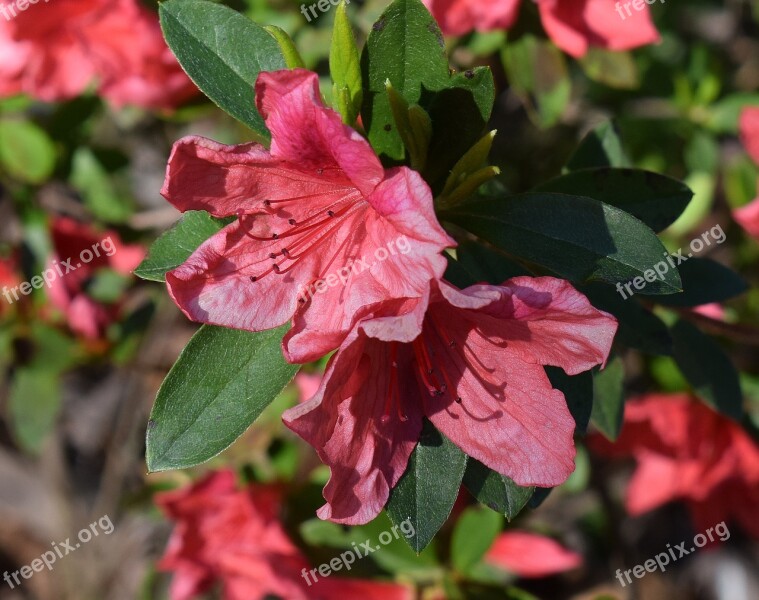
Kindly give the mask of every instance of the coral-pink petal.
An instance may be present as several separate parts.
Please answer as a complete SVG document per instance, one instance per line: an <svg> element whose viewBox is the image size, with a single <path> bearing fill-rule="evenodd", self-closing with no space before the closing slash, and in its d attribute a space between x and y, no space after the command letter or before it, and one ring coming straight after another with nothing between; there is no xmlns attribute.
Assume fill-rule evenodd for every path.
<svg viewBox="0 0 759 600"><path fill-rule="evenodd" d="M502 568L524 578L540 578L568 571L579 567L582 563L582 556L565 548L555 541L547 537L520 531L507 531L497 537L485 556L484 560L491 564Z"/></svg>
<svg viewBox="0 0 759 600"><path fill-rule="evenodd" d="M342 171L366 197L383 178L383 166L367 141L354 130L344 125L336 112L324 106L319 90L318 77L315 73L301 69L294 69L260 73L256 84L256 100L258 108L272 134L271 152L275 157L310 170Z"/></svg>
<svg viewBox="0 0 759 600"><path fill-rule="evenodd" d="M319 517L340 523L355 525L366 523L376 517L386 504L391 490L404 472L421 430L422 418L416 399L414 386L399 384L400 401L407 418L405 422L400 419L394 405L387 423L382 423L391 373L389 348L387 344L354 333L330 362L320 389L314 399L286 411L283 416L284 423L315 448L323 462L331 468L331 477L324 489L324 496L327 502L318 512ZM409 364L399 360L399 369L409 369ZM408 380L409 373L399 373L400 381Z"/></svg>
<svg viewBox="0 0 759 600"><path fill-rule="evenodd" d="M739 119L739 128L741 141L749 154L755 162L759 165L759 107L747 107L741 113Z"/></svg>
<svg viewBox="0 0 759 600"><path fill-rule="evenodd" d="M733 217L749 235L759 240L759 197L750 203L740 208L733 211Z"/></svg>

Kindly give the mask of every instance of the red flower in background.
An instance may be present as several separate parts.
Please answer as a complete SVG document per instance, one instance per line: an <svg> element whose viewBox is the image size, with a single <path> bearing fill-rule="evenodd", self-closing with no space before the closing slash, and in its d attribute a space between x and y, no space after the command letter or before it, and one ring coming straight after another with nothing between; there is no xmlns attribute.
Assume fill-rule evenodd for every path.
<svg viewBox="0 0 759 600"><path fill-rule="evenodd" d="M742 111L739 124L741 140L748 153L757 165L759 165L759 107L747 108ZM759 197L750 203L734 211L733 216L738 223L752 236L759 239Z"/></svg>
<svg viewBox="0 0 759 600"><path fill-rule="evenodd" d="M759 522L756 518L756 508L759 504L759 448L739 425L684 394L652 394L626 403L624 428L615 444L597 435L589 439L590 447L600 453L614 457L634 456L638 464L626 493L626 508L631 515L639 515L671 501L682 500L688 504L696 529L705 530L723 521L737 520L752 536L759 537Z"/></svg>
<svg viewBox="0 0 759 600"><path fill-rule="evenodd" d="M4 259L0 257L0 291L3 295L0 299L0 317L9 309L9 302L14 301L11 295L5 295L6 288L10 289L20 284L20 279L17 274L17 267L15 258L10 257Z"/></svg>
<svg viewBox="0 0 759 600"><path fill-rule="evenodd" d="M619 3L614 0L536 0L544 29L557 46L574 57L584 56L590 47L598 47L616 51L628 50L641 46L658 42L660 37L651 20L647 5L640 11L634 10L628 15L625 11L617 12ZM423 0L439 23L444 34L463 35L475 30L482 32L512 28L518 16L520 0L494 0L487 2L476 0Z"/></svg>
<svg viewBox="0 0 759 600"><path fill-rule="evenodd" d="M131 104L146 108L165 109L174 107L198 93L193 83L187 78L163 41L157 16L135 0L85 0L57 1L49 3L30 4L23 12L12 3L3 7L6 15L0 18L0 47L3 59L0 63L0 95L27 94L45 101L65 100L80 94L92 83L96 81L98 92L115 106Z"/></svg>
<svg viewBox="0 0 759 600"><path fill-rule="evenodd" d="M419 174L403 166L385 171L369 143L322 103L316 74L300 69L261 73L256 84L256 102L272 135L271 151L256 143L229 147L196 136L178 141L170 157L163 195L180 210L206 210L218 218L235 215L239 218L200 246L185 263L165 276L171 297L188 317L196 321L254 331L276 328L295 316L294 326L284 339L286 355L291 362L310 362L337 348L354 324L356 314L368 304L399 298L423 296L431 279L442 276L447 263L440 251L455 244L436 221L431 191ZM379 251L384 250L385 260L378 260ZM366 263L351 271L349 265ZM337 277L348 269L343 281Z"/></svg>
<svg viewBox="0 0 759 600"><path fill-rule="evenodd" d="M189 600L207 591L218 581L223 585L223 600L262 600L271 594L288 600L354 600L359 597L368 600L413 600L411 588L389 583L321 576L309 586L302 574L309 566L304 556L288 537L278 518L281 499L278 489L272 486L251 485L244 489L238 489L233 471L225 470L213 473L200 482L183 489L157 495L156 502L176 525L165 553L159 564L160 569L174 572L170 593L171 600Z"/></svg>
<svg viewBox="0 0 759 600"><path fill-rule="evenodd" d="M577 568L582 564L582 558L579 554L568 550L552 539L542 536L526 532L511 530L498 536L484 558L485 562L501 568L523 578L540 578L557 574Z"/></svg>
<svg viewBox="0 0 759 600"><path fill-rule="evenodd" d="M140 245L124 245L115 231L100 233L88 226L66 217L59 217L54 220L51 226L53 252L46 266L46 271L52 271L56 275L48 289L48 294L52 304L65 313L71 330L88 339L97 339L103 336L106 327L118 317L120 310L119 304L111 305L100 304L86 294L86 284L100 269L108 268L127 276L137 267L144 257L145 251Z"/></svg>
<svg viewBox="0 0 759 600"><path fill-rule="evenodd" d="M414 301L404 308L388 302L373 308L357 326L330 361L317 396L283 414L284 423L314 447L333 473L323 492L328 503L319 510L319 517L347 524L367 523L381 511L403 472L420 435L424 416L466 453L522 485L554 486L563 482L574 469L573 420L562 393L552 388L542 365L560 366L569 374L580 373L606 361L616 329L614 318L596 309L566 281L548 277L541 278L518 277L499 286L477 285L461 291L442 281L434 285L432 299Z"/></svg>

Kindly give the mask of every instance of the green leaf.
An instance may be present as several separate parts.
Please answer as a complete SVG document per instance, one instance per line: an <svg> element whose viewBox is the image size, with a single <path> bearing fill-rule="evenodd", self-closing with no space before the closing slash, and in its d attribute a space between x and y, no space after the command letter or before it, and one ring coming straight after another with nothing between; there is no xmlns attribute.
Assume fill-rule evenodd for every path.
<svg viewBox="0 0 759 600"><path fill-rule="evenodd" d="M281 352L281 340L287 326L267 331L254 333L203 325L193 337L167 376L158 392L148 425L146 455L148 468L151 472L191 467L209 460L231 445L250 425L292 379L299 367L285 362Z"/></svg>
<svg viewBox="0 0 759 600"><path fill-rule="evenodd" d="M624 412L624 366L620 358L615 358L601 371L595 372L593 376L593 389L594 393L593 406L591 418L594 425L610 440L616 440L622 427Z"/></svg>
<svg viewBox="0 0 759 600"><path fill-rule="evenodd" d="M433 127L429 156L425 172L426 179L437 187L437 183L445 180L453 167L466 152L481 139L491 114L495 98L495 85L492 72L489 67L479 67L453 75L449 80L446 88L432 95L427 106Z"/></svg>
<svg viewBox="0 0 759 600"><path fill-rule="evenodd" d="M570 159L566 168L571 171L596 167L631 167L631 162L623 148L615 125L611 122L604 122L588 133Z"/></svg>
<svg viewBox="0 0 759 600"><path fill-rule="evenodd" d="M345 123L353 126L359 113L363 98L362 79L359 54L352 28L347 15L345 2L341 1L336 8L333 34L329 57L330 73L337 90L345 90L344 96L347 101L338 105L339 111Z"/></svg>
<svg viewBox="0 0 759 600"><path fill-rule="evenodd" d="M686 321L679 320L671 330L674 343L674 357L678 366L696 394L716 410L736 420L740 420L743 414L742 397L738 373L727 355L714 340Z"/></svg>
<svg viewBox="0 0 759 600"><path fill-rule="evenodd" d="M630 90L638 88L640 84L640 78L637 66L630 52L623 52L611 51L595 47L590 47L585 55L578 60L586 75L592 80L613 88Z"/></svg>
<svg viewBox="0 0 759 600"><path fill-rule="evenodd" d="M364 95L362 110L362 120L370 141L376 152L391 159L401 160L404 156L403 142L393 125L393 117L385 86L388 78L396 91L400 93L410 105L418 104L425 108L427 103L422 100L424 94L444 89L449 84L449 68L442 35L435 21L420 0L395 0L373 26L363 51L361 61Z"/></svg>
<svg viewBox="0 0 759 600"><path fill-rule="evenodd" d="M16 371L10 392L9 401L9 415L15 435L21 447L30 452L38 453L45 439L54 427L59 413L61 397L58 373L44 368L21 368Z"/></svg>
<svg viewBox="0 0 759 600"><path fill-rule="evenodd" d="M531 119L541 127L550 127L559 121L571 97L571 82L569 78L566 61L562 52L548 40L529 34L524 34L515 39L510 39L502 51L502 60L512 89L523 102Z"/></svg>
<svg viewBox="0 0 759 600"><path fill-rule="evenodd" d="M462 288L483 282L498 285L513 277L527 275L531 273L502 254L473 240L462 240L457 247L455 259L448 254L448 269L445 275L445 279Z"/></svg>
<svg viewBox="0 0 759 600"><path fill-rule="evenodd" d="M577 288L587 296L595 307L610 313L616 317L618 322L618 328L615 340L623 345L640 351L647 354L658 355L672 355L672 342L668 327L656 316L633 298L624 299L615 289L605 284L597 283L591 283Z"/></svg>
<svg viewBox="0 0 759 600"><path fill-rule="evenodd" d="M116 180L113 174L108 172L94 152L85 147L80 147L75 152L72 159L72 167L70 181L81 195L85 205L96 218L103 221L114 223L120 223L126 221L133 212L132 203L117 189Z"/></svg>
<svg viewBox="0 0 759 600"><path fill-rule="evenodd" d="M255 105L253 88L260 72L284 69L287 65L278 43L268 32L239 13L227 7L204 0L167 0L159 5L161 25L167 42L183 68L199 88L218 106L265 138L269 138L269 133Z"/></svg>
<svg viewBox="0 0 759 600"><path fill-rule="evenodd" d="M147 256L134 272L140 278L152 281L164 282L166 273L181 265L201 244L224 227L224 221L212 217L204 211L187 211L171 229L166 232L153 243Z"/></svg>
<svg viewBox="0 0 759 600"><path fill-rule="evenodd" d="M279 27L274 25L265 25L263 28L276 39L286 63L288 69L305 68L305 64L294 43L286 31Z"/></svg>
<svg viewBox="0 0 759 600"><path fill-rule="evenodd" d="M643 170L601 167L574 171L559 177L537 187L535 191L546 192L554 192L589 197L617 207L633 215L658 233L670 225L682 214L693 196L693 192L682 182L666 176Z"/></svg>
<svg viewBox="0 0 759 600"><path fill-rule="evenodd" d="M478 501L511 520L522 510L533 493L534 487L519 487L513 480L490 469L478 461L469 457L463 481L466 487Z"/></svg>
<svg viewBox="0 0 759 600"><path fill-rule="evenodd" d="M41 184L51 176L55 166L56 158L56 150L52 141L42 129L30 121L0 120L0 167L7 171L9 175L23 182L33 184Z"/></svg>
<svg viewBox="0 0 759 600"><path fill-rule="evenodd" d="M112 304L119 301L131 283L131 278L111 269L99 269L92 278L86 285L86 292L89 297L99 302L107 304Z"/></svg>
<svg viewBox="0 0 759 600"><path fill-rule="evenodd" d="M657 302L667 306L690 307L716 302L722 302L746 292L749 288L747 283L736 273L730 269L710 259L693 257L678 266L684 292L669 296L657 298Z"/></svg>
<svg viewBox="0 0 759 600"><path fill-rule="evenodd" d="M452 222L507 253L538 264L560 276L578 283L591 280L601 280L610 283L625 282L640 276L660 261L666 250L654 233L640 221L616 207L585 197L546 193L529 193L516 196L472 202L441 213L441 218ZM663 279L648 283L639 293L652 295L681 292L679 275L674 268L664 274Z"/></svg>
<svg viewBox="0 0 759 600"><path fill-rule="evenodd" d="M582 434L586 433L588 423L590 419L593 403L593 377L591 372L587 371L574 376L569 376L561 368L547 366L545 369L553 387L563 393L569 409L576 423L576 431Z"/></svg>
<svg viewBox="0 0 759 600"><path fill-rule="evenodd" d="M503 522L502 516L495 512L479 507L470 507L464 511L458 520L452 536L451 545L451 557L454 568L460 573L466 573L482 559L495 540L501 529Z"/></svg>
<svg viewBox="0 0 759 600"><path fill-rule="evenodd" d="M390 499L386 507L387 512L394 524L399 525L408 520L412 523L415 533L405 541L417 552L421 552L429 543L448 517L456 500L466 466L467 458L463 452L425 420L420 440L410 458L407 470L391 493Z"/></svg>

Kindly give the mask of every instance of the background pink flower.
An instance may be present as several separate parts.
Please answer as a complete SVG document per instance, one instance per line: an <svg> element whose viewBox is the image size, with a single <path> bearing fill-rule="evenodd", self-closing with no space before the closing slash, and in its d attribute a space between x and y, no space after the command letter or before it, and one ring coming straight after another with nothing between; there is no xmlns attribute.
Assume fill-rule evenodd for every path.
<svg viewBox="0 0 759 600"><path fill-rule="evenodd" d="M751 107L743 110L740 116L739 123L740 137L742 142L748 153L757 165L759 165L759 107ZM749 234L755 238L759 239L759 197L753 201L746 205L733 211L733 217ZM759 187L759 180L756 186Z"/></svg>
<svg viewBox="0 0 759 600"><path fill-rule="evenodd" d="M638 515L675 500L681 500L687 503L697 529L704 530L722 521L736 520L752 535L759 537L759 525L755 513L759 497L759 448L739 425L685 394L652 394L626 402L624 428L615 444L598 435L589 439L589 446L599 453L614 457L632 456L636 459L637 467L627 489L626 506L629 514Z"/></svg>
<svg viewBox="0 0 759 600"><path fill-rule="evenodd" d="M539 535L522 531L510 530L498 536L484 558L486 562L504 569L523 578L541 578L578 568L582 563L582 556L565 548L552 539Z"/></svg>
<svg viewBox="0 0 759 600"><path fill-rule="evenodd" d="M3 59L0 63L0 96L25 93L45 101L57 101L71 98L84 92L90 84L95 84L99 92L117 107L127 104L156 109L173 108L198 92L183 72L163 41L157 15L144 7L136 0L72 0L30 5L10 20L0 17L0 47Z"/></svg>

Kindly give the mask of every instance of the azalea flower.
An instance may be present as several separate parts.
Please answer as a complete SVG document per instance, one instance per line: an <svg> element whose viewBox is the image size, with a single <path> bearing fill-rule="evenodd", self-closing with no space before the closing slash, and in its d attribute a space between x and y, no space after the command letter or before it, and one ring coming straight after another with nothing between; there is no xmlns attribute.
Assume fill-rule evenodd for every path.
<svg viewBox="0 0 759 600"><path fill-rule="evenodd" d="M174 572L170 590L170 600L189 600L209 591L217 582L222 584L224 600L261 600L273 596L289 600L354 600L359 597L368 600L413 600L412 590L405 586L382 582L346 579L335 575L326 578L320 577L309 586L302 574L310 568L307 561L288 536L278 518L282 495L276 486L251 485L239 490L232 470L222 470L210 474L198 483L179 490L156 495L156 501L168 517L176 523L165 553L159 564L159 569Z"/></svg>
<svg viewBox="0 0 759 600"><path fill-rule="evenodd" d="M100 233L88 226L66 217L58 217L51 223L51 234L53 250L45 268L55 275L47 291L52 305L64 313L72 330L87 339L98 339L104 335L106 327L117 318L120 312L120 304L106 305L98 302L87 295L85 286L100 269L108 268L123 275L129 275L144 258L145 252L140 245L124 245L115 232ZM91 258L87 263L81 259L83 251L85 260ZM97 251L92 250L97 244Z"/></svg>
<svg viewBox="0 0 759 600"><path fill-rule="evenodd" d="M14 300L8 291L9 289L19 285L20 281L17 272L17 267L16 260L12 257L7 258L0 258L0 291L3 295L0 298L0 317L9 310L9 305Z"/></svg>
<svg viewBox="0 0 759 600"><path fill-rule="evenodd" d="M614 0L536 0L542 23L549 37L564 51L577 58L585 55L591 46L620 51L658 42L660 37L651 20L648 6L644 5L642 10L632 10L630 14L623 10L623 4ZM424 0L425 4L436 18L443 32L449 35L463 35L475 30L482 32L512 28L518 16L520 0L495 0L486 3L476 0Z"/></svg>
<svg viewBox="0 0 759 600"><path fill-rule="evenodd" d="M749 154L755 162L759 165L759 107L745 108L741 114L739 122L740 136L743 144ZM748 204L738 209L733 211L733 216L738 223L752 236L759 239L759 197Z"/></svg>
<svg viewBox="0 0 759 600"><path fill-rule="evenodd" d="M626 509L632 515L639 515L675 500L685 501L690 510L696 529L703 531L723 521L738 521L747 532L759 538L759 522L756 518L756 507L759 503L759 448L739 425L685 394L651 394L626 403L624 428L616 443L609 442L600 436L589 438L590 448L611 457L634 456L637 466L626 492Z"/></svg>
<svg viewBox="0 0 759 600"><path fill-rule="evenodd" d="M561 391L553 389L542 365L560 366L571 376L606 361L616 329L616 319L592 307L586 298L565 281L549 277L517 277L500 286L478 285L460 291L444 281L433 283L432 295L403 307L373 306L331 359L316 397L283 413L285 424L312 445L333 473L323 492L328 503L317 512L321 518L349 524L367 523L381 511L402 474L418 440L425 417L464 452L523 486L554 486L563 482L574 469L573 420Z"/></svg>
<svg viewBox="0 0 759 600"><path fill-rule="evenodd" d="M5 96L24 93L45 101L65 100L80 94L95 82L98 92L115 106L131 104L147 108L172 108L196 94L197 90L181 69L163 40L156 14L143 7L138 0L72 0L74 1L31 4L23 12L12 4L5 7L6 12L15 10L15 18L0 18L0 44L3 60L0 64L0 95Z"/></svg>
<svg viewBox="0 0 759 600"><path fill-rule="evenodd" d="M185 263L165 276L171 296L188 317L196 321L252 331L266 330L283 324L295 315L294 326L283 342L290 362L311 362L337 347L353 325L356 315L365 305L400 298L418 298L425 292L431 279L442 276L447 264L440 251L455 244L436 221L430 189L418 173L404 167L385 170L367 141L321 103L317 74L301 69L261 73L256 84L256 103L272 135L271 151L256 143L228 147L200 137L188 137L177 142L170 157L163 194L179 210L206 210L216 217L239 217L200 246Z"/></svg>
<svg viewBox="0 0 759 600"><path fill-rule="evenodd" d="M565 572L579 567L582 563L582 557L578 554L565 548L552 539L536 534L514 530L502 533L498 536L484 557L485 562L503 569L522 578L541 578Z"/></svg>

